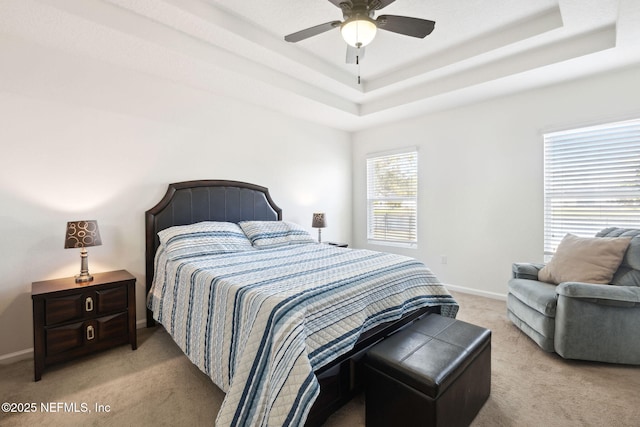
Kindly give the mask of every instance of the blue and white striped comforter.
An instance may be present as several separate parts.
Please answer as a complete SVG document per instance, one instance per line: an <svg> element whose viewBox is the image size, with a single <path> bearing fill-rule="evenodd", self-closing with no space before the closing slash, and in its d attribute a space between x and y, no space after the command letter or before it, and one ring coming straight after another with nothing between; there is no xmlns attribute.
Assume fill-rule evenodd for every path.
<svg viewBox="0 0 640 427"><path fill-rule="evenodd" d="M412 258L372 251L343 249L321 244L300 244L274 249L252 250L238 253L194 257L169 262L161 248L157 254L154 281L148 303L156 320L162 324L188 357L226 393L216 421L217 426L268 426L302 425L320 389L314 371L350 350L362 332L420 307L440 305L443 315L455 316L458 305L429 269Z"/></svg>

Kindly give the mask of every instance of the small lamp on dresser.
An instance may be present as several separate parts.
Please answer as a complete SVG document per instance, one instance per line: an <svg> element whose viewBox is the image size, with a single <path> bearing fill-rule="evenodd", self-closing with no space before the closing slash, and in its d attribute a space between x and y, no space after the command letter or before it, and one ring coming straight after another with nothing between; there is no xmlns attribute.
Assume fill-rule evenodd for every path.
<svg viewBox="0 0 640 427"><path fill-rule="evenodd" d="M321 229L326 227L326 222L325 213L314 213L313 216L312 227L314 228L318 228L318 242L321 243Z"/></svg>
<svg viewBox="0 0 640 427"><path fill-rule="evenodd" d="M101 238L96 220L84 220L68 222L67 226L65 242L65 249L70 248L81 248L81 269L80 274L75 276L75 283L81 283L93 281L93 276L90 275L88 269L88 254L86 248L88 247L101 245Z"/></svg>

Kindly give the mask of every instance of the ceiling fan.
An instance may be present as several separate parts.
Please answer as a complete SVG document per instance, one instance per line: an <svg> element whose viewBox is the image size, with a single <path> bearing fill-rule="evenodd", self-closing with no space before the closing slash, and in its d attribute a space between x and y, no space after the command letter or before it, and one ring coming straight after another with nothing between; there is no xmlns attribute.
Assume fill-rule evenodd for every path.
<svg viewBox="0 0 640 427"><path fill-rule="evenodd" d="M285 40L294 43L320 34L340 26L342 36L348 45L346 63L357 63L364 55L364 47L372 41L376 34L377 29L380 29L418 38L424 38L432 32L435 25L434 21L410 17L391 15L381 15L374 19L375 11L382 9L396 0L328 0L342 10L344 21L332 21L302 30L285 36Z"/></svg>

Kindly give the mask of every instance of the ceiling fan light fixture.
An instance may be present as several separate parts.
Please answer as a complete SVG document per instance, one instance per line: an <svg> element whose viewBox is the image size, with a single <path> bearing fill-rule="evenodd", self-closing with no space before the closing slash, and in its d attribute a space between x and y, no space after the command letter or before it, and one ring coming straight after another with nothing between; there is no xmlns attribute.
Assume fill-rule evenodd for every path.
<svg viewBox="0 0 640 427"><path fill-rule="evenodd" d="M368 17L356 16L345 21L341 26L341 34L346 43L354 47L359 48L368 45L375 37L377 31L377 27L375 21Z"/></svg>

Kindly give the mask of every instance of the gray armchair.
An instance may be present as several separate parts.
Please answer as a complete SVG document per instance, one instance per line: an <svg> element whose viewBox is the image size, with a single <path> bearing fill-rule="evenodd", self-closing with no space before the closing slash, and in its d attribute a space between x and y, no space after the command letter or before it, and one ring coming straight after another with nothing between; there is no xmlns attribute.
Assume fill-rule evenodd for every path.
<svg viewBox="0 0 640 427"><path fill-rule="evenodd" d="M574 282L566 282L555 285L538 281L538 272L544 264L517 263L513 265L513 276L508 285L507 309L510 320L544 350L557 353L564 358L628 364L640 364L640 230L634 229L608 228L598 233L595 237L613 237L626 236L633 237L621 263L609 285L604 285Z"/></svg>

